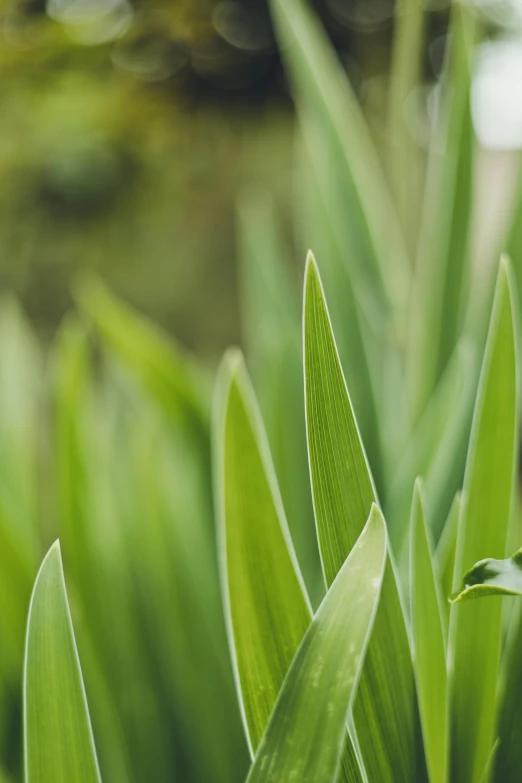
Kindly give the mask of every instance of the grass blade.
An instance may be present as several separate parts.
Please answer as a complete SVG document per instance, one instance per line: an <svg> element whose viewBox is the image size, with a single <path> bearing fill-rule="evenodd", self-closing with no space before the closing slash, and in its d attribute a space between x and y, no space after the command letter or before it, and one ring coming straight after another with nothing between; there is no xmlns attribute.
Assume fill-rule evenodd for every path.
<svg viewBox="0 0 522 783"><path fill-rule="evenodd" d="M442 595L444 599L444 612L446 624L449 620L450 603L447 601L452 591L453 577L454 571L457 539L458 527L462 501L462 496L459 491L455 497L438 543L435 556L441 584L442 591Z"/></svg>
<svg viewBox="0 0 522 783"><path fill-rule="evenodd" d="M267 193L261 190L244 192L238 204L238 243L240 254L241 321L248 365L259 400L277 476L297 555L313 605L319 604L323 589L314 523L307 463L306 439L302 393L302 361L300 347L300 322L298 301L277 220L273 201Z"/></svg>
<svg viewBox="0 0 522 783"><path fill-rule="evenodd" d="M411 618L415 656L415 666L422 726L430 783L445 783L447 758L447 685L445 632L446 624L443 615L438 575L435 571L435 562L432 551L431 534L427 521L421 481L416 481L412 509L410 551Z"/></svg>
<svg viewBox="0 0 522 783"><path fill-rule="evenodd" d="M382 318L384 324L399 325L409 290L409 269L406 250L382 168L357 99L324 31L307 3L300 0L272 0L272 10L293 85L299 118L307 139L315 139L311 156L317 160L314 150L320 154L325 137L334 150L338 174L337 180L343 197L334 201L335 212L332 222L355 288L375 320ZM318 160L315 167L320 180L321 168Z"/></svg>
<svg viewBox="0 0 522 783"><path fill-rule="evenodd" d="M351 700L356 689L378 602L386 560L386 530L382 513L373 505L367 525L323 601L297 653L284 683L248 779L248 783L286 783L292 779L305 783L334 783L339 769L343 738Z"/></svg>
<svg viewBox="0 0 522 783"><path fill-rule="evenodd" d="M252 756L257 750L288 669L312 619L312 612L295 556L262 423L241 355L237 352L229 352L223 361L215 399L214 462L217 512L219 525L222 589L239 698ZM343 780L356 782L363 779L351 742L347 737L343 761Z"/></svg>
<svg viewBox="0 0 522 783"><path fill-rule="evenodd" d="M304 331L305 387L310 468L315 512L323 568L327 585L331 584L355 543L376 498L371 475L341 368L318 271L313 257L309 257L305 280ZM414 780L418 783L426 779L426 766L421 754L417 753L416 738L421 735L415 684L408 637L394 569L390 558L386 567L382 596L354 709L354 720L363 759L370 780L381 781Z"/></svg>
<svg viewBox="0 0 522 783"><path fill-rule="evenodd" d="M100 783L100 776L81 671L67 598L59 545L57 541L51 548L43 562L36 580L29 611L24 678L25 781L31 783Z"/></svg>
<svg viewBox="0 0 522 783"><path fill-rule="evenodd" d="M406 106L416 95L415 91L420 81L424 32L426 15L423 0L401 0L396 4L388 106L388 129L389 141L388 170L395 201L405 237L412 252L416 245L422 173L422 154L412 135L408 122Z"/></svg>
<svg viewBox="0 0 522 783"><path fill-rule="evenodd" d="M309 248L313 246L315 255L322 260L321 269L333 324L338 336L338 345L341 362L349 381L354 408L368 454L371 458L374 478L379 489L384 486L383 455L383 434L379 426L382 412L377 403L377 387L374 388L369 346L367 342L368 331L360 316L350 275L343 260L344 247L339 246L332 223L335 208L319 191L319 176L332 182L325 189L335 204L343 203L342 197L337 197L334 183L337 173L334 157L326 143L321 144L319 151L322 155L318 173L312 164L312 156L303 140L298 136L296 143L298 177L295 184L300 245L304 259ZM399 419L396 411L395 422Z"/></svg>
<svg viewBox="0 0 522 783"><path fill-rule="evenodd" d="M516 442L516 370L512 296L509 265L504 260L500 266L492 315L475 408L464 485L464 500L460 515L454 577L454 591L459 587L462 573L474 563L487 556L504 557L512 496ZM501 602L489 601L454 605L451 610L450 627L450 722L452 745L450 760L450 780L459 783L464 780L478 780L486 766L493 742L496 717L497 683L501 636Z"/></svg>
<svg viewBox="0 0 522 783"><path fill-rule="evenodd" d="M512 633L508 634L506 649L504 654L503 663L504 672L502 693L499 702L499 716L497 728L498 745L493 764L494 769L492 779L494 783L518 783L522 761L522 745L520 741L522 734L522 701L519 696L522 691L522 668L520 664L522 657L522 607L517 600L517 619L511 621L511 627Z"/></svg>
<svg viewBox="0 0 522 783"><path fill-rule="evenodd" d="M441 107L438 126L435 130L427 179L423 226L421 232L412 325L411 330L410 375L413 385L413 403L414 421L422 414L435 386L451 355L461 330L465 308L470 255L470 231L473 197L473 158L475 142L470 107L470 97L474 35L474 14L459 2L452 4L451 37L442 89Z"/></svg>
<svg viewBox="0 0 522 783"><path fill-rule="evenodd" d="M430 509L430 521L434 541L438 542L454 496L462 484L478 373L476 354L469 344L459 344L452 360L448 366L412 436L398 467L385 502L385 507L393 550L400 563L407 538L405 521L407 517L413 484L417 475L423 475L427 502Z"/></svg>
<svg viewBox="0 0 522 783"><path fill-rule="evenodd" d="M229 353L224 360L216 400L216 428L215 445L220 451L215 458L217 506L220 523L220 551L226 612L229 628L229 637L233 642L236 674L247 734L253 754L257 749L279 691L290 664L311 620L311 611L291 542L281 500L260 419L242 360L237 353Z"/></svg>

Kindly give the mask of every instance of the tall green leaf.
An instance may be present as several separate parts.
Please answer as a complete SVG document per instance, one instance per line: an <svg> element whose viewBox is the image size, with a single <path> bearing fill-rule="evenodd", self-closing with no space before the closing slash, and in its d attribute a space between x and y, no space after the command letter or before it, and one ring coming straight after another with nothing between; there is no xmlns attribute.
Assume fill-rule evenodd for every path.
<svg viewBox="0 0 522 783"><path fill-rule="evenodd" d="M100 783L101 779L97 761L86 696L67 598L59 545L57 541L51 548L43 562L36 580L29 610L24 673L24 711L25 783Z"/></svg>
<svg viewBox="0 0 522 783"><path fill-rule="evenodd" d="M258 413L241 358L236 352L225 357L216 399L216 432L215 436L217 509L220 519L220 552L226 613L234 652L234 661L247 732L253 753L257 749L285 675L311 619L311 611L293 549L267 445Z"/></svg>
<svg viewBox="0 0 522 783"><path fill-rule="evenodd" d="M239 697L252 754L257 750L287 672L312 618L311 610L295 556L260 416L241 356L238 352L229 352L223 361L215 399L214 455L216 502L219 525L222 589ZM363 780L349 738L343 760L347 781Z"/></svg>
<svg viewBox="0 0 522 783"><path fill-rule="evenodd" d="M274 200L264 191L249 191L243 193L238 203L238 243L240 254L240 304L242 332L246 348L246 359L260 403L280 488L298 558L314 606L321 598L322 584L307 465L306 437L302 393L302 361L300 347L300 321L297 294L290 275L290 267L275 212Z"/></svg>
<svg viewBox="0 0 522 783"><path fill-rule="evenodd" d="M459 491L455 497L436 549L435 556L442 589L442 594L444 598L444 611L446 622L449 620L450 604L446 599L448 599L452 591L453 580L455 561L458 526L462 501L462 496Z"/></svg>
<svg viewBox="0 0 522 783"><path fill-rule="evenodd" d="M350 277L365 309L380 326L400 325L409 290L409 271L406 250L383 172L360 106L343 69L324 31L307 2L300 0L272 0L271 6L291 79L301 126L310 149L323 196L334 211L332 222L339 246L350 271ZM321 173L321 150L325 140L334 157L337 174L338 200L329 198L327 191L332 179L325 180Z"/></svg>
<svg viewBox="0 0 522 783"><path fill-rule="evenodd" d="M422 483L417 479L414 490L411 523L410 558L411 614L415 661L416 680L418 689L420 710L430 783L445 783L447 766L447 687L445 621L443 614L439 580L431 542L431 532L427 523Z"/></svg>
<svg viewBox="0 0 522 783"><path fill-rule="evenodd" d="M304 783L334 783L338 773L345 729L350 703L356 690L379 598L386 560L386 528L381 512L373 505L367 525L338 574L312 622L294 659L283 685L248 779L248 783L287 783L294 780Z"/></svg>
<svg viewBox="0 0 522 783"><path fill-rule="evenodd" d="M323 136L317 150L309 151L309 145L296 133L296 169L295 198L299 239L299 251L305 259L309 248L313 248L316 256L322 259L322 276L329 300L331 317L338 336L338 346L342 365L349 380L353 404L368 453L372 460L374 478L379 488L384 486L383 445L383 433L381 426L381 409L378 404L379 388L375 381L374 366L370 364L370 347L367 340L368 331L359 311L356 291L353 286L351 276L343 259L348 247L345 241L341 243L334 229L332 220L339 203L345 203L342 195L337 193L335 183L338 173L335 156ZM323 179L323 188L329 199L320 190L320 179ZM402 423L396 411L395 422ZM318 164L317 157L322 155Z"/></svg>
<svg viewBox="0 0 522 783"><path fill-rule="evenodd" d="M331 584L359 536L376 497L370 470L359 434L339 360L325 300L315 260L309 256L305 281L304 330L305 388L308 441L313 497L321 556L327 585ZM426 779L425 761L416 744L421 732L411 654L402 606L392 560L388 558L384 576L383 591L354 708L354 720L361 751L369 779L381 781L414 780L418 783Z"/></svg>
<svg viewBox="0 0 522 783"><path fill-rule="evenodd" d="M426 14L424 0L399 0L395 8L394 30L388 104L388 173L404 234L412 253L417 239L422 166L423 162L421 152L412 134L408 120L407 104L418 99L418 87L420 82Z"/></svg>
<svg viewBox="0 0 522 783"><path fill-rule="evenodd" d="M460 514L453 588L457 590L463 573L474 563L490 555L498 559L504 557L512 496L516 442L516 368L512 297L509 265L502 260L498 276L495 298L475 408L464 483L464 500ZM450 780L459 783L463 781L478 781L486 765L493 742L496 717L497 684L501 636L501 602L485 601L457 604L452 607L450 622L450 726L452 741L450 760Z"/></svg>
<svg viewBox="0 0 522 783"><path fill-rule="evenodd" d="M430 521L434 542L438 541L456 491L461 487L463 477L479 368L476 353L468 343L463 342L458 345L454 355L438 384L423 415L414 430L403 455L399 461L390 487L385 499L385 507L393 550L400 562L405 551L407 538L406 521L408 516L413 484L417 475L423 475L427 502L430 509Z"/></svg>
<svg viewBox="0 0 522 783"><path fill-rule="evenodd" d="M470 105L470 97L475 15L459 1L452 5L451 35L442 87L442 94L437 127L434 132L427 181L423 223L421 231L416 278L416 294L413 301L411 329L410 378L412 383L414 420L421 415L441 374L451 355L461 330L467 301L470 252L470 231L473 197L473 156L475 143Z"/></svg>

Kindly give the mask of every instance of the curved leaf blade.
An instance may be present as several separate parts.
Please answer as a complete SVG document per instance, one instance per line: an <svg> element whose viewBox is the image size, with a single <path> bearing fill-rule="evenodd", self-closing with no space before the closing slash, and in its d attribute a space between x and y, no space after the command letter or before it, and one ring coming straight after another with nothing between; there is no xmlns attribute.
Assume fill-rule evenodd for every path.
<svg viewBox="0 0 522 783"><path fill-rule="evenodd" d="M407 253L387 183L361 108L343 69L309 3L298 0L272 0L271 7L292 82L299 118L307 139L313 138L313 157L319 179L323 181L320 162L322 141L326 138L335 152L338 192L341 197L333 207L332 224L355 286L375 319L400 326L409 290L410 280ZM323 191L328 199L327 187Z"/></svg>
<svg viewBox="0 0 522 783"><path fill-rule="evenodd" d="M416 295L413 299L410 352L410 377L412 381L412 401L415 420L421 415L443 370L449 359L462 328L469 288L471 252L471 222L472 216L475 142L471 112L470 94L472 79L475 30L475 16L463 3L453 3L450 27L451 37L445 69L438 125L434 133L428 168L426 193L419 245L420 249L415 282Z"/></svg>
<svg viewBox="0 0 522 783"><path fill-rule="evenodd" d="M312 614L293 548L261 420L240 354L229 352L224 359L216 395L216 418L215 455L217 510L219 518L220 554L223 595L240 699L251 750L256 752L286 673L311 620Z"/></svg>
<svg viewBox="0 0 522 783"><path fill-rule="evenodd" d="M101 783L85 691L68 603L59 544L57 541L51 548L42 564L35 583L29 611L24 672L24 711L25 779L27 783Z"/></svg>
<svg viewBox="0 0 522 783"><path fill-rule="evenodd" d="M372 478L358 429L339 359L317 266L310 254L305 277L304 344L306 410L310 469L316 522L323 568L327 585L331 584L359 536L372 506L377 500ZM354 708L354 720L362 756L370 780L391 783L397 780L425 781L427 773L423 753L418 751L417 740L421 731L410 646L394 567L389 556L385 572L383 591Z"/></svg>
<svg viewBox="0 0 522 783"><path fill-rule="evenodd" d="M473 419L466 469L458 533L453 588L458 590L462 573L473 564L488 556L504 558L512 497L517 434L516 415L516 366L511 277L508 263L502 260L498 276L495 298ZM450 726L452 741L450 757L450 781L478 780L486 767L493 742L497 708L498 673L501 638L501 602L488 601L452 605L450 619Z"/></svg>
<svg viewBox="0 0 522 783"><path fill-rule="evenodd" d="M338 772L345 728L351 700L356 689L378 602L386 560L386 527L381 513L374 504L365 528L323 601L297 653L284 683L248 779L248 783L287 783L294 780L304 783L334 783Z"/></svg>
<svg viewBox="0 0 522 783"><path fill-rule="evenodd" d="M252 756L257 750L287 672L312 619L312 612L296 559L261 418L240 352L232 351L224 357L216 389L214 412L214 468L223 599L239 699ZM342 762L342 780L362 783L363 777L351 740L347 735Z"/></svg>
<svg viewBox="0 0 522 783"><path fill-rule="evenodd" d="M452 603L494 595L522 595L522 548L509 558L501 560L491 558L485 559L477 563L464 575L460 589L451 596Z"/></svg>

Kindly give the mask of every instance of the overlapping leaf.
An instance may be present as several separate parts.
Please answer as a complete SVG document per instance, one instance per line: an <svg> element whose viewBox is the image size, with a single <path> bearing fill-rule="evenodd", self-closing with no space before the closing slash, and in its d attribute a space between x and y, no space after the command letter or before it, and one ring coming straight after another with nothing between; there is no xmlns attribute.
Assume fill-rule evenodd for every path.
<svg viewBox="0 0 522 783"><path fill-rule="evenodd" d="M320 549L326 582L330 585L358 538L372 505L376 500L371 474L360 437L340 364L315 259L309 257L305 283L304 340L306 410L311 478ZM384 575L383 591L354 708L354 719L362 756L370 780L389 781L414 780L418 783L426 779L426 762L416 746L420 730L415 683L407 631L393 565L389 558Z"/></svg>
<svg viewBox="0 0 522 783"><path fill-rule="evenodd" d="M294 780L304 783L333 783L337 778L350 702L356 689L378 601L386 560L386 528L381 512L373 505L367 525L335 579L304 638L286 677L248 779L248 783L287 783Z"/></svg>
<svg viewBox="0 0 522 783"><path fill-rule="evenodd" d="M422 483L418 480L415 485L412 509L411 525L410 558L411 615L415 658L416 679L418 688L420 710L430 783L445 783L447 758L447 685L445 623L440 592L439 577L436 572L431 540L431 532L427 522Z"/></svg>
<svg viewBox="0 0 522 783"><path fill-rule="evenodd" d="M216 394L214 435L216 503L220 526L220 550L223 581L222 587L239 696L247 734L252 752L256 753L289 667L311 621L311 610L294 553L265 437L256 404L240 354L228 353L223 363ZM358 762L348 737L342 766L348 782L362 780Z"/></svg>
<svg viewBox="0 0 522 783"><path fill-rule="evenodd" d="M332 221L340 250L350 270L350 276L362 300L377 320L399 324L409 291L409 274L406 250L381 166L358 101L326 36L307 3L302 0L273 0L272 8L294 90L299 117L307 141L317 153L326 140L329 149L335 149L335 158L332 164L337 168L338 199L334 199L326 186L320 190L334 211ZM320 162L312 150L320 185L327 185L322 176Z"/></svg>
<svg viewBox="0 0 522 783"><path fill-rule="evenodd" d="M474 414L464 485L464 500L460 515L454 577L454 590L458 589L463 573L476 562L488 556L500 559L504 557L512 496L516 442L516 369L512 297L508 262L502 261L498 277L495 300ZM450 728L452 739L450 762L450 780L455 783L465 780L478 780L486 767L494 739L501 635L501 606L499 601L477 601L456 604L452 607L450 623L450 655L452 676L450 682Z"/></svg>

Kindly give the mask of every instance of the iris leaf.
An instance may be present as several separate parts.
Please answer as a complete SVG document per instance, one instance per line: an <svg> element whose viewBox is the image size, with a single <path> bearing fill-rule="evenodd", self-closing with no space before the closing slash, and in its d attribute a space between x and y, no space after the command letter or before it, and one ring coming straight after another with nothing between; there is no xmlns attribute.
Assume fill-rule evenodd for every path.
<svg viewBox="0 0 522 783"><path fill-rule="evenodd" d="M229 352L223 362L216 390L214 414L214 458L216 501L219 529L222 589L239 699L252 755L257 751L288 669L312 619L312 612L296 559L259 411L241 356L238 352ZM363 780L351 739L347 735L342 762L344 780L354 782Z"/></svg>
<svg viewBox="0 0 522 783"><path fill-rule="evenodd" d="M422 483L418 480L415 485L412 508L410 554L411 579L410 577L412 626L415 655L415 666L424 741L431 783L445 783L447 751L447 689L445 620L443 614L438 572L436 573L431 541L431 532L427 523Z"/></svg>
<svg viewBox="0 0 522 783"><path fill-rule="evenodd" d="M331 584L355 543L376 498L373 482L341 368L320 279L315 260L310 255L306 271L304 317L305 391L310 468L314 505L322 563L327 585ZM422 752L418 753L415 741L420 734L420 722L409 640L392 557L387 560L382 595L354 709L354 718L361 754L370 780L386 783L398 780L414 780L418 783L426 779L426 767Z"/></svg>
<svg viewBox="0 0 522 783"><path fill-rule="evenodd" d="M516 361L510 269L506 261L502 260L497 281L495 299L475 407L464 484L464 501L460 511L453 589L459 590L463 573L475 563L489 556L499 559L504 558L512 497L517 434L516 417ZM452 605L450 620L450 728L452 739L450 762L450 782L457 783L466 780L478 780L485 769L494 739L501 635L501 603L497 601L467 602Z"/></svg>
<svg viewBox="0 0 522 783"><path fill-rule="evenodd" d="M373 505L367 525L330 588L301 644L285 680L249 776L248 783L287 783L294 780L304 783L334 783L337 777L349 707L358 682L379 598L386 558L386 528L381 512Z"/></svg>
<svg viewBox="0 0 522 783"><path fill-rule="evenodd" d="M86 696L67 598L59 545L56 541L46 556L37 577L30 605L27 631L24 684L25 783L100 783L101 779L95 749Z"/></svg>

